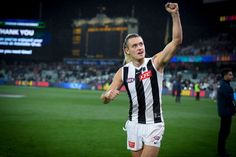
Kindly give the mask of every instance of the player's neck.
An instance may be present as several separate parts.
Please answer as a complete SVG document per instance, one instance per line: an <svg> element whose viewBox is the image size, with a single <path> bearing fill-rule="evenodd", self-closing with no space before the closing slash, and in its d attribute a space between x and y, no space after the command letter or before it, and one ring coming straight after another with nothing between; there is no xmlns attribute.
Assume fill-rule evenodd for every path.
<svg viewBox="0 0 236 157"><path fill-rule="evenodd" d="M144 57L143 59L137 60L133 60L132 62L135 67L140 67L144 62Z"/></svg>

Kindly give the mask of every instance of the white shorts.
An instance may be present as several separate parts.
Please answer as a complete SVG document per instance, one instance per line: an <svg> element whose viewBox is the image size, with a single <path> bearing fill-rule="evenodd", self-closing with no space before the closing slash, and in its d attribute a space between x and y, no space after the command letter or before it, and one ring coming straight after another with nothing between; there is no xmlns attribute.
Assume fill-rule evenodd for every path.
<svg viewBox="0 0 236 157"><path fill-rule="evenodd" d="M164 133L164 123L147 124L143 124L135 123L131 121L128 120L125 125L125 129L127 132L127 148L128 150L137 151L143 148L143 145L153 146L158 147L160 147L162 138Z"/></svg>

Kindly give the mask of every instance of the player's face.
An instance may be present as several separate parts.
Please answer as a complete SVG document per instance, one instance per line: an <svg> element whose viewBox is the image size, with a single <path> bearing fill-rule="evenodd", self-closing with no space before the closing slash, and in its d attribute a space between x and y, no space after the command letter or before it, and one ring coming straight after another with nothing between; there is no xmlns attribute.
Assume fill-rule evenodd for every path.
<svg viewBox="0 0 236 157"><path fill-rule="evenodd" d="M133 59L138 60L143 59L145 56L145 48L143 40L141 37L137 37L133 38L130 38L128 41L128 48L126 49L126 53L130 55Z"/></svg>

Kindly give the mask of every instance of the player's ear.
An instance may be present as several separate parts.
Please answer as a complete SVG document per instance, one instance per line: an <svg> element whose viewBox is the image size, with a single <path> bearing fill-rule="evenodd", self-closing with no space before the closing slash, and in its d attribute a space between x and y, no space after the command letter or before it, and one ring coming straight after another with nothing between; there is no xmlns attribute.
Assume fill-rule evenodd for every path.
<svg viewBox="0 0 236 157"><path fill-rule="evenodd" d="M127 53L129 55L130 54L128 48L125 48L126 55Z"/></svg>

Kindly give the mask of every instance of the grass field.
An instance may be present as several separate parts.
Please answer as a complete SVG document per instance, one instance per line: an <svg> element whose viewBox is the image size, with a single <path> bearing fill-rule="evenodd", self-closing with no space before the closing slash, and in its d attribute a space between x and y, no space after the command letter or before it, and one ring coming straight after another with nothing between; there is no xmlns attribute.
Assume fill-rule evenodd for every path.
<svg viewBox="0 0 236 157"><path fill-rule="evenodd" d="M7 97L0 96L0 157L131 157L130 153L126 148L126 134L122 129L127 118L128 114L128 100L126 93L122 93L116 100L109 104L102 104L99 99L101 92L95 91L84 91L73 89L45 88L29 87L0 86L0 94L19 94L25 96L17 98ZM175 103L174 98L170 96L163 96L163 108L166 127L165 134L162 143L159 157L216 157L216 147L219 124L219 120L216 110L216 103L208 99L201 99L198 103L193 97L182 97L181 104ZM227 146L230 153L236 157L236 120L234 116L230 136L227 142Z"/></svg>

